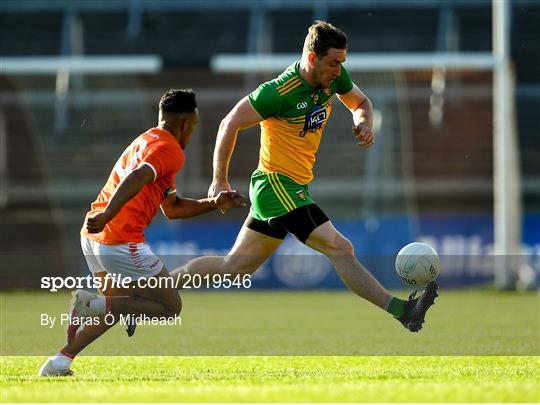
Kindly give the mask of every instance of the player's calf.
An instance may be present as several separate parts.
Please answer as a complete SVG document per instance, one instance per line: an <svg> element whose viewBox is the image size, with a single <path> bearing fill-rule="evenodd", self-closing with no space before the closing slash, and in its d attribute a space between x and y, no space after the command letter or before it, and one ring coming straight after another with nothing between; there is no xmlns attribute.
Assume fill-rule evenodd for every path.
<svg viewBox="0 0 540 405"><path fill-rule="evenodd" d="M90 302L98 297L94 294L90 293L83 290L77 290L72 293L72 298L71 302L69 322L67 330L67 343L70 344L73 340L79 328L82 324L82 319L83 319L91 315L90 312Z"/></svg>

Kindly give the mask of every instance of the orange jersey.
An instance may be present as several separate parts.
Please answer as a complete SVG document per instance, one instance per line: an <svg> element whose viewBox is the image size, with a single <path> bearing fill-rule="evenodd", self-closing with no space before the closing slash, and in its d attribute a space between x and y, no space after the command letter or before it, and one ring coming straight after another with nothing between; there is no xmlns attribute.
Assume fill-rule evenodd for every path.
<svg viewBox="0 0 540 405"><path fill-rule="evenodd" d="M102 189L97 198L91 205L90 211L86 214L86 218L97 214L103 212L121 181L134 170L144 164L148 165L153 171L155 177L153 182L146 184L140 192L123 206L118 214L107 224L102 232L95 234L88 233L85 226L86 220L81 231L81 235L103 244L113 245L132 242L137 243L144 242L144 230L151 222L163 200L171 193L175 191L174 181L176 174L183 166L185 159L184 154L176 138L169 132L160 128L151 128L134 140L126 149L117 161L105 185Z"/></svg>

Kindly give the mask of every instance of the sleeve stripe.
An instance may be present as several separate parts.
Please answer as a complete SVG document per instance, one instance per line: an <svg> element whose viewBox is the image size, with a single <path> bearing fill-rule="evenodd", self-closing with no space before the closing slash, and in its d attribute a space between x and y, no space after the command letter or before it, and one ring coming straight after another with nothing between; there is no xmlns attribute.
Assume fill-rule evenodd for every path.
<svg viewBox="0 0 540 405"><path fill-rule="evenodd" d="M151 164L147 162L142 162L141 166L142 165L146 165L149 166L152 170L154 174L154 182L157 178L157 172L154 166Z"/></svg>
<svg viewBox="0 0 540 405"><path fill-rule="evenodd" d="M296 77L296 76L289 80L285 83L275 88L280 94L282 94L288 90L292 87L296 87L298 85L302 84L298 77Z"/></svg>
<svg viewBox="0 0 540 405"><path fill-rule="evenodd" d="M300 81L292 86L287 88L287 89L280 92L279 91L280 96L283 96L296 88L302 85L302 84Z"/></svg>

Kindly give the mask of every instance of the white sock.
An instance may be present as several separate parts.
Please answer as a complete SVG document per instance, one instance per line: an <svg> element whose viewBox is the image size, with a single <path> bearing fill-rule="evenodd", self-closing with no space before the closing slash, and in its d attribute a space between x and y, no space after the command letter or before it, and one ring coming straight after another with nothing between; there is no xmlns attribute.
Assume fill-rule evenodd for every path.
<svg viewBox="0 0 540 405"><path fill-rule="evenodd" d="M71 365L73 360L70 358L59 352L55 354L57 355L52 356L52 361L55 366L59 368L66 369L70 368Z"/></svg>
<svg viewBox="0 0 540 405"><path fill-rule="evenodd" d="M394 297L395 296L390 296L390 297L387 301L384 308L387 312L388 310L388 309L392 300Z"/></svg>
<svg viewBox="0 0 540 405"><path fill-rule="evenodd" d="M99 296L89 301L89 306L88 306L90 314L90 315L95 316L105 315L106 313L106 298L103 296Z"/></svg>

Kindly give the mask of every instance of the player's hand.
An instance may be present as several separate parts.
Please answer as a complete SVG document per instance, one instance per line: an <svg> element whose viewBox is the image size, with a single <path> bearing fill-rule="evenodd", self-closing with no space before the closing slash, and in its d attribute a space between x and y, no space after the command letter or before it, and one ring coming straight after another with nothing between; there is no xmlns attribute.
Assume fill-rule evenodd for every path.
<svg viewBox="0 0 540 405"><path fill-rule="evenodd" d="M220 192L225 191L231 191L231 187L227 181L221 181L213 180L213 181L210 186L208 192L208 198L213 198L218 196Z"/></svg>
<svg viewBox="0 0 540 405"><path fill-rule="evenodd" d="M247 207L247 199L243 195L239 193L235 190L231 190L229 191L221 191L214 199L218 209L219 209L223 212L227 209L232 208Z"/></svg>
<svg viewBox="0 0 540 405"><path fill-rule="evenodd" d="M213 180L213 181L210 186L208 192L208 198L214 198L218 196L222 191L231 191L231 187L227 181L223 181ZM226 213L226 209L220 209L223 215L224 214Z"/></svg>
<svg viewBox="0 0 540 405"><path fill-rule="evenodd" d="M100 213L96 215L88 218L86 224L86 228L89 233L98 233L102 231L107 223L109 222L109 216L104 213Z"/></svg>
<svg viewBox="0 0 540 405"><path fill-rule="evenodd" d="M358 141L358 145L363 148L366 149L373 145L375 138L373 133L371 129L367 125L363 124L359 124L352 127L352 132L356 137Z"/></svg>

